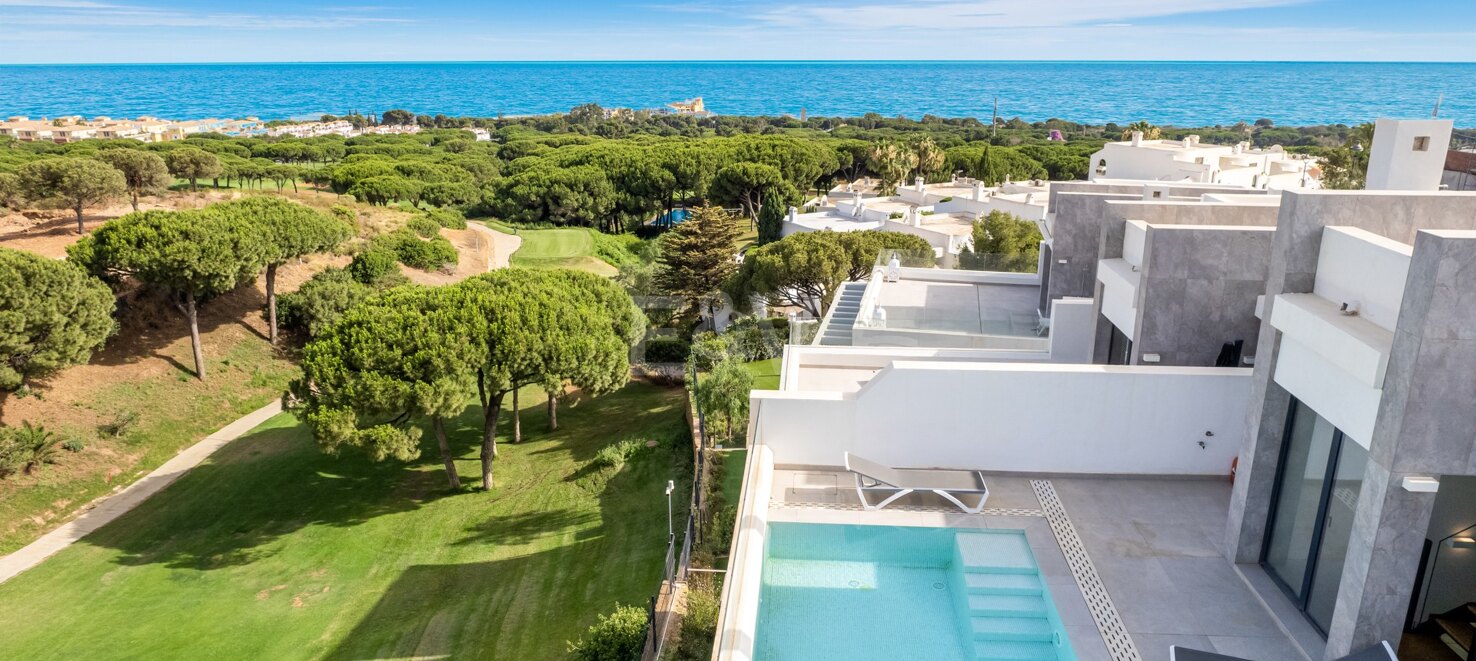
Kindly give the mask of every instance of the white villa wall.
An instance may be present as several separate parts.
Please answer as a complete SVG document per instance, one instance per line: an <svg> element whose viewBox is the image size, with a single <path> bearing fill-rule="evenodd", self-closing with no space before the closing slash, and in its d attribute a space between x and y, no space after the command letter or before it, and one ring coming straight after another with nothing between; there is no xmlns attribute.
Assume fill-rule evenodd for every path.
<svg viewBox="0 0 1476 661"><path fill-rule="evenodd" d="M775 465L839 466L846 450L892 466L964 468L1045 473L1201 475L1225 475L1243 440L1251 370L1231 368L1172 368L1081 365L897 362L879 373L857 392L833 397L775 391L753 391L756 440L772 450Z"/></svg>
<svg viewBox="0 0 1476 661"><path fill-rule="evenodd" d="M1090 364L1092 360L1093 337L1095 326L1093 316L1093 301L1089 298L1062 298L1051 302L1050 333L1050 362L1072 364Z"/></svg>
<svg viewBox="0 0 1476 661"><path fill-rule="evenodd" d="M1324 227L1313 293L1332 302L1358 302L1360 317L1392 332L1395 327L1402 302L1413 247L1358 228L1348 227Z"/></svg>
<svg viewBox="0 0 1476 661"><path fill-rule="evenodd" d="M1444 165L1453 127L1453 121L1447 119L1401 120L1382 118L1376 121L1365 185L1366 190L1438 190L1444 171ZM1426 138L1425 150L1414 149L1416 138Z"/></svg>
<svg viewBox="0 0 1476 661"><path fill-rule="evenodd" d="M1135 220L1130 220L1125 223L1122 258L1132 266L1141 269L1146 242L1147 223Z"/></svg>
<svg viewBox="0 0 1476 661"><path fill-rule="evenodd" d="M1370 444L1383 389L1370 387L1298 339L1283 335L1279 348L1273 380L1295 397L1307 405L1367 450Z"/></svg>
<svg viewBox="0 0 1476 661"><path fill-rule="evenodd" d="M1137 290L1141 275L1125 259L1115 258L1100 260L1097 271L1097 278L1102 285L1101 313L1130 340L1135 339Z"/></svg>

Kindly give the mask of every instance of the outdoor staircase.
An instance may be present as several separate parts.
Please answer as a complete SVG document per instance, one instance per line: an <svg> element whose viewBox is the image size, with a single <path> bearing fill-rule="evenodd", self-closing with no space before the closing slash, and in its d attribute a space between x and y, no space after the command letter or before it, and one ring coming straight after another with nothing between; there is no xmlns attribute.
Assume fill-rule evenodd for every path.
<svg viewBox="0 0 1476 661"><path fill-rule="evenodd" d="M1016 533L960 532L955 535L953 568L958 608L966 625L962 632L965 639L972 642L975 658L981 661L1055 661L1075 659L1067 641L1057 636L1044 583L1024 535Z"/></svg>
<svg viewBox="0 0 1476 661"><path fill-rule="evenodd" d="M818 343L823 346L852 346L854 324L860 311L860 305L867 283L863 282L849 282L842 284L831 307L828 317L820 335Z"/></svg>
<svg viewBox="0 0 1476 661"><path fill-rule="evenodd" d="M1476 601L1439 615L1434 616L1430 619L1440 632L1440 639L1462 659L1476 659L1476 655L1472 655L1473 644L1476 640Z"/></svg>

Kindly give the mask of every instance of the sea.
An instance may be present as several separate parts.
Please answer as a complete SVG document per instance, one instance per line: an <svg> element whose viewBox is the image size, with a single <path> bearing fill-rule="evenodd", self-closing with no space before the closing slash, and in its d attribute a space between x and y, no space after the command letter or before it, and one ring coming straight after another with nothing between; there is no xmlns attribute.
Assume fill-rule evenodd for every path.
<svg viewBox="0 0 1476 661"><path fill-rule="evenodd" d="M1269 119L1279 125L1354 124L1381 117L1424 118L1435 112L1462 127L1476 127L1476 63L927 61L707 62L451 62L37 65L0 65L0 116L52 117L73 114L122 117L150 115L176 119L255 116L266 119L315 117L322 114L377 113L392 108L452 116L509 116L562 112L580 104L595 103L605 107L658 108L672 102L702 96L709 111L729 115L896 116L989 117L997 105L1000 117L1036 121L1054 118L1091 123L1146 121L1159 125L1204 126Z"/></svg>

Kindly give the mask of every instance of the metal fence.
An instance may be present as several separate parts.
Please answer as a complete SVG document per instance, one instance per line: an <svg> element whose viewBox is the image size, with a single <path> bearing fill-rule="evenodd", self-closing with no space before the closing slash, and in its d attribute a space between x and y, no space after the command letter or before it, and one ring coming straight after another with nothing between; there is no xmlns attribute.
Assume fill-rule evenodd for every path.
<svg viewBox="0 0 1476 661"><path fill-rule="evenodd" d="M689 368L687 376L692 392L690 399L694 418L693 431L694 470L687 517L681 537L670 533L664 561L662 579L655 594L650 597L647 607L648 621L644 659L652 660L660 658L674 614L673 610L674 602L680 588L686 581L690 568L692 549L700 540L701 524L704 519L703 486L705 480L708 457L708 445L706 438L705 416L696 393L700 385L697 372L694 366Z"/></svg>

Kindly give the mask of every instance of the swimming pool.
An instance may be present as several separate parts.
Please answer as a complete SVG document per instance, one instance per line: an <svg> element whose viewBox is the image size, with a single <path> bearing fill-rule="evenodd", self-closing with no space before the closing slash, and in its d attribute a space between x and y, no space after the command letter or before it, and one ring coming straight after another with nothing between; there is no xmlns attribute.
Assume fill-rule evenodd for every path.
<svg viewBox="0 0 1476 661"><path fill-rule="evenodd" d="M662 214L653 221L653 224L660 226L670 226L681 222L687 219L690 214L690 210L683 208L678 208Z"/></svg>
<svg viewBox="0 0 1476 661"><path fill-rule="evenodd" d="M927 659L935 661L1030 660L1072 661L1076 659L1023 531L843 525L771 522L763 568L754 652L758 661L841 659L848 661Z"/></svg>

